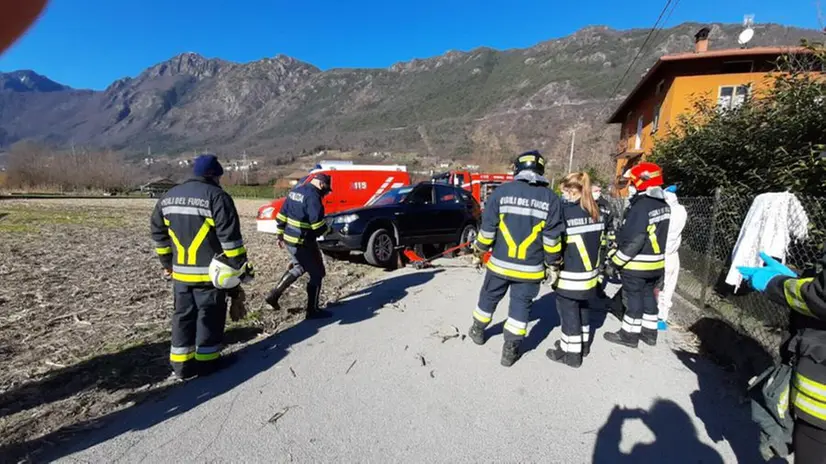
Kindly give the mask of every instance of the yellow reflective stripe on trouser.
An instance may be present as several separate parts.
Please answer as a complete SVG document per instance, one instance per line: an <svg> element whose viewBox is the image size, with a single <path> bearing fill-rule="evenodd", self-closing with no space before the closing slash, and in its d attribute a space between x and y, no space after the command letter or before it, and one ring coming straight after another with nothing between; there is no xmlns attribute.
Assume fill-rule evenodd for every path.
<svg viewBox="0 0 826 464"><path fill-rule="evenodd" d="M784 289L785 299L791 308L807 316L813 316L804 298L802 290L803 286L809 283L813 282L814 278L805 278L803 279L789 279L784 282Z"/></svg>
<svg viewBox="0 0 826 464"><path fill-rule="evenodd" d="M209 232L210 228L214 226L214 220L206 217L204 222L187 250L187 264L191 265L195 265L197 261L197 251L205 239Z"/></svg>
<svg viewBox="0 0 826 464"><path fill-rule="evenodd" d="M571 235L566 237L566 242L575 244L578 250L583 263L584 267L586 271L593 271L593 266L590 257L585 245L582 235Z"/></svg>
<svg viewBox="0 0 826 464"><path fill-rule="evenodd" d="M180 282L191 283L200 283L211 282L210 276L207 274L186 274L174 272L172 274L172 278Z"/></svg>
<svg viewBox="0 0 826 464"><path fill-rule="evenodd" d="M557 288L567 290L578 290L582 291L587 290L594 288L598 285L599 281L599 277L595 277L584 281L568 280L560 278L557 282Z"/></svg>
<svg viewBox="0 0 826 464"><path fill-rule="evenodd" d="M220 353L216 352L214 353L210 353L206 354L200 353L195 353L195 356L194 356L197 361L212 361L217 359L220 358Z"/></svg>
<svg viewBox="0 0 826 464"><path fill-rule="evenodd" d="M540 271L532 272L520 271L511 269L507 269L495 264L493 258L491 258L486 265L488 269L497 274L504 276L527 280L541 280L545 278L545 273L544 269Z"/></svg>
<svg viewBox="0 0 826 464"><path fill-rule="evenodd" d="M518 258L523 260L526 259L527 251L528 247L536 240L540 232L544 229L545 225L545 221L541 221L541 222L535 225L530 234L518 247Z"/></svg>
<svg viewBox="0 0 826 464"><path fill-rule="evenodd" d="M647 228L648 234L649 232L649 237L653 250L655 254L660 254L661 250L656 236L656 224L650 224Z"/></svg>
<svg viewBox="0 0 826 464"><path fill-rule="evenodd" d="M527 323L509 317L504 325L504 329L511 333L515 335L522 336L526 335L527 331Z"/></svg>
<svg viewBox="0 0 826 464"><path fill-rule="evenodd" d="M185 264L185 250L183 246L180 242L173 230L169 227L168 233L172 241L176 248L177 252L177 264Z"/></svg>
<svg viewBox="0 0 826 464"><path fill-rule="evenodd" d="M236 257L246 253L246 250L244 246L242 246L237 248L226 250L224 250L224 254L228 257Z"/></svg>
<svg viewBox="0 0 826 464"><path fill-rule="evenodd" d="M492 317L492 313L486 312L481 309L477 307L473 313L473 317L480 322L487 324L491 321Z"/></svg>
<svg viewBox="0 0 826 464"><path fill-rule="evenodd" d="M500 214L499 217L500 221L499 224L499 228L507 244L508 248L508 256L512 258L516 257L517 250L517 246L513 238L504 221L504 214Z"/></svg>
<svg viewBox="0 0 826 464"><path fill-rule="evenodd" d="M159 247L161 248L156 248L155 250L158 255L167 255L172 253L172 248L170 247Z"/></svg>
<svg viewBox="0 0 826 464"><path fill-rule="evenodd" d="M194 359L195 355L195 347L190 346L188 347L176 347L172 346L170 352L170 362L183 363L188 361Z"/></svg>

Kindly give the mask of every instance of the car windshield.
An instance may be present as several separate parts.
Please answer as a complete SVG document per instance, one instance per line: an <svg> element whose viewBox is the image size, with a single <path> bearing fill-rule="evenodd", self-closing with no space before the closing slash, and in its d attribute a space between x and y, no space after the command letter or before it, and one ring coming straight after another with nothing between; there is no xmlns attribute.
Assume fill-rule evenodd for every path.
<svg viewBox="0 0 826 464"><path fill-rule="evenodd" d="M413 189L413 187L402 187L400 188L392 189L367 204L367 206L379 206L397 204L403 202L408 195Z"/></svg>

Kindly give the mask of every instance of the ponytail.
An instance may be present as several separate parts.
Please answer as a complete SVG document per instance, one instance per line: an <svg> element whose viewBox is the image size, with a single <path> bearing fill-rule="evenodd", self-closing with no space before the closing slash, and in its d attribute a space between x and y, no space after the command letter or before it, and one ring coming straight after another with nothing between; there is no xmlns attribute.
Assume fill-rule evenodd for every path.
<svg viewBox="0 0 826 464"><path fill-rule="evenodd" d="M587 172L570 173L565 177L561 183L561 187L563 187L579 191L581 195L580 204L583 209L588 213L595 222L598 222L600 217L600 210L593 197L591 189L591 181Z"/></svg>

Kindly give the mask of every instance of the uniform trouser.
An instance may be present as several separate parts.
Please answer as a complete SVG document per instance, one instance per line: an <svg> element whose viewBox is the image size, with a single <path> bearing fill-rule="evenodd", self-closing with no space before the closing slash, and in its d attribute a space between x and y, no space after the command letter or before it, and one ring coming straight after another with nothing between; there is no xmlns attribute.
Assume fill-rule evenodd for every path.
<svg viewBox="0 0 826 464"><path fill-rule="evenodd" d="M667 321L670 310L672 306L672 300L677 284L680 267L680 263L679 254L674 253L665 255L665 271L663 287L659 293L658 304L658 316L660 320Z"/></svg>
<svg viewBox="0 0 826 464"><path fill-rule="evenodd" d="M316 242L313 241L299 247L287 246L293 265L289 271L292 274L297 278L305 273L309 274L309 280L306 287L307 297L307 310L311 312L317 310L319 304L322 281L326 274L326 270L321 252Z"/></svg>
<svg viewBox="0 0 826 464"><path fill-rule="evenodd" d="M653 330L653 337L657 334L658 309L654 290L660 278L656 277L642 277L630 275L626 272L621 272L623 302L626 309L622 324L622 331L637 338L642 331L650 335Z"/></svg>
<svg viewBox="0 0 826 464"><path fill-rule="evenodd" d="M795 423L793 435L793 444L795 460L796 464L826 464L826 431L810 424L802 420L798 419Z"/></svg>
<svg viewBox="0 0 826 464"><path fill-rule="evenodd" d="M174 290L174 299L175 309L172 319L170 362L175 373L187 378L197 372L206 373L214 367L214 362L220 358L227 311L226 291L209 286L191 286L176 282Z"/></svg>
<svg viewBox="0 0 826 464"><path fill-rule="evenodd" d="M590 334L588 300L576 300L557 294L556 298L557 306L560 315L562 334L560 345L562 351L570 353L582 353L582 347L590 342Z"/></svg>
<svg viewBox="0 0 826 464"><path fill-rule="evenodd" d="M540 282L520 282L508 280L488 271L486 275L481 289L477 306L473 314L475 319L485 325L489 324L498 304L510 288L510 301L508 318L504 326L504 341L521 341L527 333L531 305L539 292Z"/></svg>

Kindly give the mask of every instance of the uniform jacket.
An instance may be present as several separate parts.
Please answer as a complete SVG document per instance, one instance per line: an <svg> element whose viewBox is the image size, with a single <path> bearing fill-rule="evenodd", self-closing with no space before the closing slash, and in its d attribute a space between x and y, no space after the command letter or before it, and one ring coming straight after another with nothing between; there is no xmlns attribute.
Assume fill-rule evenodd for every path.
<svg viewBox="0 0 826 464"><path fill-rule="evenodd" d="M329 228L324 219L325 213L320 190L310 183L306 183L297 187L289 192L280 212L276 216L276 235L282 235L285 241L294 246L315 245L317 238L327 233Z"/></svg>
<svg viewBox="0 0 826 464"><path fill-rule="evenodd" d="M615 235L615 226L614 228L615 215L609 201L604 197L600 197L596 202L600 210L602 217L602 221L605 226L604 240L602 240L602 246L608 246L613 244L616 238Z"/></svg>
<svg viewBox="0 0 826 464"><path fill-rule="evenodd" d="M492 250L492 254L487 264L489 271L507 280L525 282L539 282L544 280L546 265L556 264L561 258L561 236L564 228L561 211L561 202L558 196L548 188L548 180L530 171L523 171L515 176L515 180L499 186L487 200L482 220L482 224L474 245L478 249L484 251Z"/></svg>
<svg viewBox="0 0 826 464"><path fill-rule="evenodd" d="M246 251L242 237L239 217L232 199L218 184L205 178L196 177L172 188L157 202L150 220L151 234L157 252L164 267L172 270L172 277L177 282L190 285L211 285L208 270L208 266L215 255L223 252L232 266L239 268L246 262Z"/></svg>
<svg viewBox="0 0 826 464"><path fill-rule="evenodd" d="M666 255L672 255L677 253L681 244L681 238L682 232L687 222L687 212L685 207L679 203L677 196L671 192L664 192L666 201L670 208L670 215L666 248Z"/></svg>
<svg viewBox="0 0 826 464"><path fill-rule="evenodd" d="M616 249L612 251L611 264L625 273L644 278L662 277L664 272L664 258L670 215L670 209L664 199L664 191L658 187L653 187L634 196L631 200L617 235Z"/></svg>
<svg viewBox="0 0 826 464"><path fill-rule="evenodd" d="M605 217L601 215L595 222L590 214L583 209L579 201L569 202L564 200L562 209L565 228L562 247L563 261L559 278L554 287L557 293L568 298L580 300L586 300L595 295L599 277L601 259L599 255L605 227Z"/></svg>
<svg viewBox="0 0 826 464"><path fill-rule="evenodd" d="M821 260L821 271L812 277L791 278L783 276L775 277L769 282L766 292L770 298L793 309L790 327L796 335L789 347L796 359L795 373L793 377L790 399L797 417L818 427L826 429L826 255Z"/></svg>

